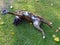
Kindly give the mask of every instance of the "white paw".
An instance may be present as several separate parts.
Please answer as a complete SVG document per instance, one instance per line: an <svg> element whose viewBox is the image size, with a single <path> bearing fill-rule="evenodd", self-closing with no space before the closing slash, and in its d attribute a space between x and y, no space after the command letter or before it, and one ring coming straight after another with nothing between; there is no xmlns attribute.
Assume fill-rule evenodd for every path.
<svg viewBox="0 0 60 45"><path fill-rule="evenodd" d="M52 25L52 22L50 22L50 25Z"/></svg>
<svg viewBox="0 0 60 45"><path fill-rule="evenodd" d="M45 36L43 36L43 39L45 39Z"/></svg>

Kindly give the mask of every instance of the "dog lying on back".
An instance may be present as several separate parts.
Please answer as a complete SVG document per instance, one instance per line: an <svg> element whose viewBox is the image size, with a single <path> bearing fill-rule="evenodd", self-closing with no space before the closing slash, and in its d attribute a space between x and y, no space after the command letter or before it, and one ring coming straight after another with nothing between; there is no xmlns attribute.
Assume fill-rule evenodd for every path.
<svg viewBox="0 0 60 45"><path fill-rule="evenodd" d="M44 40L45 36L45 33L41 27L40 28L41 23L43 23L47 24L50 28L51 26L50 22L46 21L46 20L39 16L37 16L34 14L30 12L22 10L15 12L10 12L6 10L3 10L3 14L11 14L16 16L16 18L15 18L13 23L16 25L17 25L22 21L20 20L25 20L29 21L33 23L34 27L38 29L38 31L42 31L41 32Z"/></svg>

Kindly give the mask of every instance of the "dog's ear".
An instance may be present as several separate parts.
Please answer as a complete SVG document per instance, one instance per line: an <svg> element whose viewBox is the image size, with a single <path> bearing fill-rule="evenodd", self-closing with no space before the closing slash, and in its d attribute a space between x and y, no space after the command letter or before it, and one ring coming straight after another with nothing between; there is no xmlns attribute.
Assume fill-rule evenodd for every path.
<svg viewBox="0 0 60 45"><path fill-rule="evenodd" d="M2 10L2 14L4 15L8 13L10 11L6 10Z"/></svg>

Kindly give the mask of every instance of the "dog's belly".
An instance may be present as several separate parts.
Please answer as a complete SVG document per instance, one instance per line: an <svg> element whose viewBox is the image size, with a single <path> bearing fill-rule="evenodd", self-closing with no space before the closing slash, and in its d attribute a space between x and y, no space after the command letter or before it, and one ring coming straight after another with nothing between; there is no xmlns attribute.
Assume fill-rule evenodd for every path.
<svg viewBox="0 0 60 45"><path fill-rule="evenodd" d="M26 20L32 22L32 19L26 16L21 18L24 20Z"/></svg>

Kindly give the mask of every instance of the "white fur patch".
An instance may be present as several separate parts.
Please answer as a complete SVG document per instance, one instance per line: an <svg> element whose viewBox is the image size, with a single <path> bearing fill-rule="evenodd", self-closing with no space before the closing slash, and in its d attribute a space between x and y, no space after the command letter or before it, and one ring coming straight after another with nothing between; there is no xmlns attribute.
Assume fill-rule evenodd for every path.
<svg viewBox="0 0 60 45"><path fill-rule="evenodd" d="M25 14L23 15L28 16L29 15L27 11L23 13Z"/></svg>
<svg viewBox="0 0 60 45"><path fill-rule="evenodd" d="M32 19L36 19L33 15L32 18Z"/></svg>
<svg viewBox="0 0 60 45"><path fill-rule="evenodd" d="M31 18L38 21L39 20L41 20L39 18L32 16Z"/></svg>
<svg viewBox="0 0 60 45"><path fill-rule="evenodd" d="M39 21L34 21L34 25L38 25L39 23Z"/></svg>
<svg viewBox="0 0 60 45"><path fill-rule="evenodd" d="M19 18L19 16L16 16L16 18Z"/></svg>

